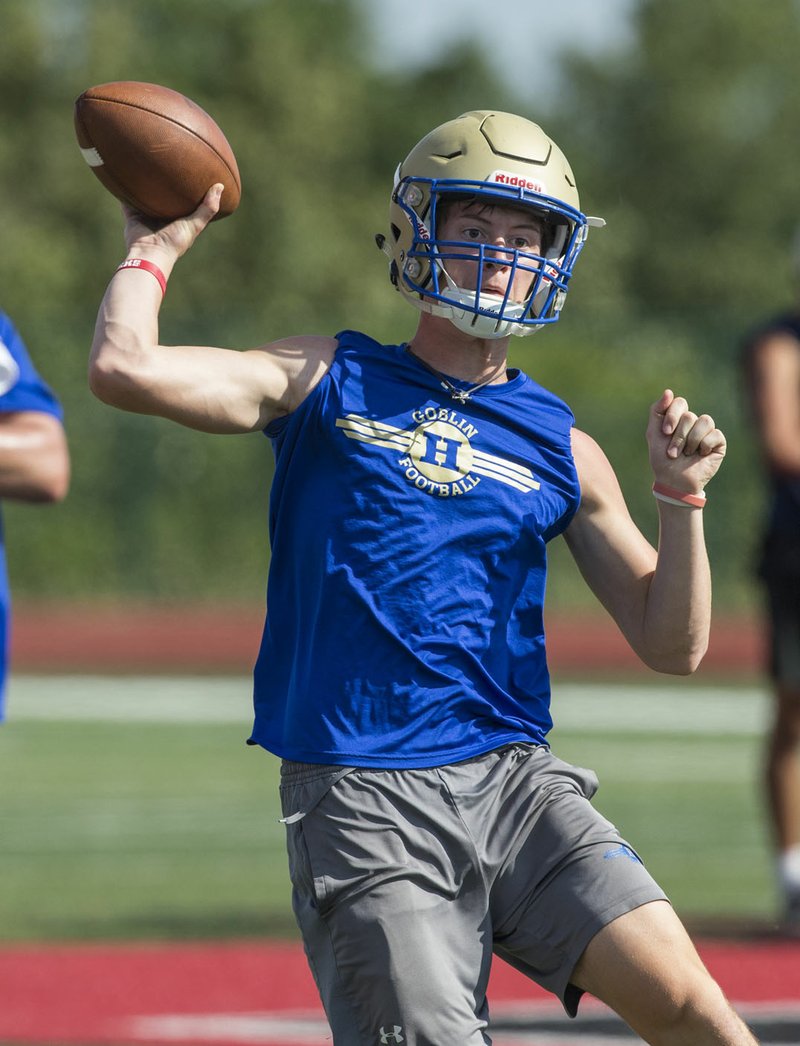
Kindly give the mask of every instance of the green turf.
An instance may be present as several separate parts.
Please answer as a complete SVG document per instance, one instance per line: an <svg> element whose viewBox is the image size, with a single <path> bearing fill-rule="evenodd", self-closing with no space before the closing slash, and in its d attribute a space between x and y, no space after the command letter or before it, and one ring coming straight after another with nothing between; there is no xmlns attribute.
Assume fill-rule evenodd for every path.
<svg viewBox="0 0 800 1046"><path fill-rule="evenodd" d="M230 725L149 725L98 723L10 723L0 731L0 939L180 938L259 934L285 935L294 932L283 848L283 828L278 822L276 761L260 749L245 748L246 730Z"/></svg>
<svg viewBox="0 0 800 1046"><path fill-rule="evenodd" d="M601 784L593 803L614 823L639 853L682 915L760 917L774 915L776 904L759 785L760 742L754 737L625 734L622 739L606 734L554 733L551 744L560 757L595 769Z"/></svg>
<svg viewBox="0 0 800 1046"><path fill-rule="evenodd" d="M248 724L15 721L13 717L0 732L0 940L174 939L258 935L294 936L277 796L277 761L262 751L244 745ZM775 905L758 785L759 740L755 735L626 734L622 737L572 729L553 732L553 749L564 759L594 768L602 781L596 804L635 846L683 915L765 916Z"/></svg>

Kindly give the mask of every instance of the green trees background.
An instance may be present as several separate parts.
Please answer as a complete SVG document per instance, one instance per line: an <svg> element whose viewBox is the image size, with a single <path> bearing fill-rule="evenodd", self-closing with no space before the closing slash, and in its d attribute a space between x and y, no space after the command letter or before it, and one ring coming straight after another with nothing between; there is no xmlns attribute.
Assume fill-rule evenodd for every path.
<svg viewBox="0 0 800 1046"><path fill-rule="evenodd" d="M383 228L392 173L405 152L432 126L471 108L511 109L543 124L572 160L585 210L608 219L608 229L594 233L577 269L564 317L556 327L514 344L514 361L571 402L579 423L605 445L640 526L654 539L656 518L648 481L644 432L648 406L668 384L716 417L731 438L728 463L709 491L708 528L719 602L726 609L746 608L754 598L749 572L763 490L739 381L737 357L743 331L793 300L792 246L797 218L800 97L795 85L800 39L800 4L774 0L766 8L735 0L638 1L631 44L601 58L567 55L558 88L542 98L520 96L496 79L478 45L445 50L435 68L388 74L371 65L362 9L352 0L130 0L2 0L0 41L0 306L14 318L40 370L64 401L74 469L73 489L65 504L45 510L5 505L13 588L20 599L261 601L268 551L265 521L272 455L264 436L208 437L156 419L118 413L92 399L86 384L86 361L97 305L123 249L118 205L94 179L79 155L72 128L72 102L85 87L112 79L157 81L190 95L221 123L238 157L244 189L239 212L208 230L175 272L162 313L163 341L245 347L292 333L331 333L352 325L390 342L409 337L417 319L392 290L373 235ZM556 549L551 598L564 606L588 600L564 555ZM509 28L530 34L532 62L546 44L533 13L529 24Z"/></svg>

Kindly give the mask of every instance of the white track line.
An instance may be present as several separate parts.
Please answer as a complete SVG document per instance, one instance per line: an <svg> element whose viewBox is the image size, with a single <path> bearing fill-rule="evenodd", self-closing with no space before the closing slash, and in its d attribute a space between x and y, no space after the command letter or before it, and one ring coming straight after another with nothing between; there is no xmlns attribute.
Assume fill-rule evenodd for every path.
<svg viewBox="0 0 800 1046"><path fill-rule="evenodd" d="M162 723L237 723L249 727L252 721L252 683L248 677L94 676L18 676L13 677L9 687L8 722L39 720ZM741 688L707 687L691 683L560 684L553 682L553 716L558 730L565 732L589 732L724 735L759 735L764 731L770 706L766 688Z"/></svg>

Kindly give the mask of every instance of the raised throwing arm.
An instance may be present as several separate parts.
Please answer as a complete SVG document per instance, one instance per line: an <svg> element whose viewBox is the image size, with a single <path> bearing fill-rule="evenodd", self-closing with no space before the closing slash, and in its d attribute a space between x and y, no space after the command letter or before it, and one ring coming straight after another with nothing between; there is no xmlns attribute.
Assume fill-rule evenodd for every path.
<svg viewBox="0 0 800 1046"><path fill-rule="evenodd" d="M158 314L163 296L160 278L155 278L151 269L131 265L115 272L100 306L89 365L89 387L101 400L121 409L166 417L189 427L209 432L230 433L255 431L296 407L327 371L337 344L333 338L313 336L288 338L245 351L204 346L166 346L159 344ZM178 258L189 249L218 209L222 186L213 186L196 212L154 231L134 211L124 207L127 260L143 260L168 279Z"/></svg>

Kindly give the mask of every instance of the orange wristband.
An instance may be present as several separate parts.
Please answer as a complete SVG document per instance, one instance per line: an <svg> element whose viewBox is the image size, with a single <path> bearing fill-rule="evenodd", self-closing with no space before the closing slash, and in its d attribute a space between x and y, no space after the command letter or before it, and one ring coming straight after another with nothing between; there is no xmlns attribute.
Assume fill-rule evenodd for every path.
<svg viewBox="0 0 800 1046"><path fill-rule="evenodd" d="M652 492L656 498L665 502L686 507L704 508L706 503L706 498L705 494L691 494L665 485L659 482L655 482L652 488Z"/></svg>
<svg viewBox="0 0 800 1046"><path fill-rule="evenodd" d="M139 269L151 273L157 280L162 290L162 294L166 294L167 279L162 270L155 264L145 259L135 258L127 258L116 268L115 273L127 269Z"/></svg>

